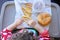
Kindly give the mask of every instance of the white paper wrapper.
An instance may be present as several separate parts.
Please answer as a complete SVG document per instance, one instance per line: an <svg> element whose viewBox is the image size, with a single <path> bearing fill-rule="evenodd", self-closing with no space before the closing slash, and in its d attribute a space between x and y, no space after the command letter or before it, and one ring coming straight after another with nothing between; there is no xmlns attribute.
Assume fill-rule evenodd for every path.
<svg viewBox="0 0 60 40"><path fill-rule="evenodd" d="M32 14L31 18L36 21L37 20L36 15L38 15L38 12L47 12L51 14L51 7L46 7L46 5L45 1L46 1L48 0L43 1L45 0L15 0L16 12L15 20L18 18L22 18L22 17L24 14L21 9L21 5L25 3L32 3ZM26 24L28 23L24 23L20 26L23 27L21 26L27 27L31 27ZM48 31L49 27L49 24L48 27L43 28L43 29L47 29ZM19 27L18 26L18 28L19 28Z"/></svg>

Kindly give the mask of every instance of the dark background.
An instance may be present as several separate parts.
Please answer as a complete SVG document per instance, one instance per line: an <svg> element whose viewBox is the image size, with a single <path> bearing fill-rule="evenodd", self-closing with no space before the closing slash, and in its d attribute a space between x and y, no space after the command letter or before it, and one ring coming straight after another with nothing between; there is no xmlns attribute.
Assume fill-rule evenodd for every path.
<svg viewBox="0 0 60 40"><path fill-rule="evenodd" d="M13 0L0 0L0 13L1 11L1 7L4 2L9 1L15 1ZM60 4L60 0L51 0L51 2L54 2Z"/></svg>
<svg viewBox="0 0 60 40"><path fill-rule="evenodd" d="M51 2L54 2L60 5L60 0L51 0Z"/></svg>

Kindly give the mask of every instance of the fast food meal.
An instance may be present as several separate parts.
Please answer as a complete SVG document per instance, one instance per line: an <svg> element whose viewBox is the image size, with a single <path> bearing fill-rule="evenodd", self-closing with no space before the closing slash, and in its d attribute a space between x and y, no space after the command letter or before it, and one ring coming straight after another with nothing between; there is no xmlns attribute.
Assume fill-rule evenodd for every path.
<svg viewBox="0 0 60 40"><path fill-rule="evenodd" d="M47 26L51 21L51 15L49 13L43 12L45 13L40 13L37 18L38 18L38 23L43 26Z"/></svg>
<svg viewBox="0 0 60 40"><path fill-rule="evenodd" d="M27 3L25 4L27 8L28 7L31 8L32 6L32 4L31 3Z"/></svg>
<svg viewBox="0 0 60 40"><path fill-rule="evenodd" d="M27 3L24 5L22 5L22 10L24 14L24 16L23 17L27 19L29 19L31 17L32 13L32 4L31 3Z"/></svg>

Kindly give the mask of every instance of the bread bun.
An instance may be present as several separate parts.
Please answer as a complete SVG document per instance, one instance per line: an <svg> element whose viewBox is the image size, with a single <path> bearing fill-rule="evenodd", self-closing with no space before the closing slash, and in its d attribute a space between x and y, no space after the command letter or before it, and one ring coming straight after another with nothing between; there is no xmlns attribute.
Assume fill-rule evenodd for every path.
<svg viewBox="0 0 60 40"><path fill-rule="evenodd" d="M51 15L48 13L40 13L38 16L38 23L43 26L47 26L51 21Z"/></svg>

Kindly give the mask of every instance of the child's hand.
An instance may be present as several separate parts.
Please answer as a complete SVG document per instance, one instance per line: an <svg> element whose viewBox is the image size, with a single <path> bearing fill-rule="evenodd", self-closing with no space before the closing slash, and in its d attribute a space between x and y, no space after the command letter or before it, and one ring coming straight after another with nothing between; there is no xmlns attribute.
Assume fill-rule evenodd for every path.
<svg viewBox="0 0 60 40"><path fill-rule="evenodd" d="M37 23L33 20L29 20L28 23L29 26L34 27L36 24Z"/></svg>
<svg viewBox="0 0 60 40"><path fill-rule="evenodd" d="M36 29L37 30L39 30L37 31L41 33L45 30L42 29L42 27L36 25L38 24L33 20L30 20L29 22L28 20L28 25Z"/></svg>
<svg viewBox="0 0 60 40"><path fill-rule="evenodd" d="M14 20L16 21L14 22L16 25L17 26L21 25L23 23L24 19L23 18L21 19Z"/></svg>
<svg viewBox="0 0 60 40"><path fill-rule="evenodd" d="M6 28L9 30L13 30L17 27L23 23L24 19L23 18L21 19L17 19L13 22L15 23L13 23Z"/></svg>

